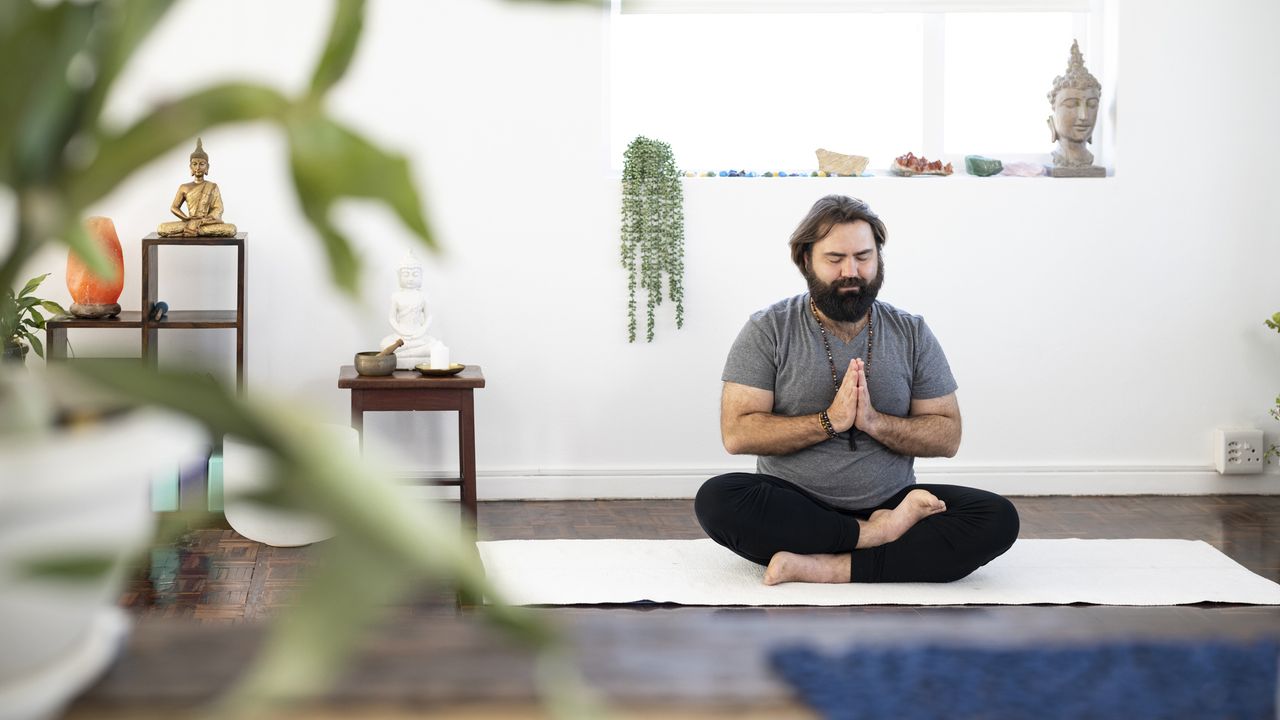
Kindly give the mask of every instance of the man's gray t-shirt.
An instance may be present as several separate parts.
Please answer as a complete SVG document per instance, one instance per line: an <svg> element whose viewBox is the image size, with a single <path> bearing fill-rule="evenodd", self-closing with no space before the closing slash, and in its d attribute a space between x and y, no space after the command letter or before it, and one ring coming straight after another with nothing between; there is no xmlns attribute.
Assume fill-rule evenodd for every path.
<svg viewBox="0 0 1280 720"><path fill-rule="evenodd" d="M804 293L753 314L733 344L721 380L771 391L774 395L773 414L785 416L813 415L829 408L836 394L820 330L809 308L809 294ZM789 454L758 457L757 471L787 480L836 507L855 510L873 508L915 480L912 457L896 454L864 433L857 433L857 451L848 448L848 432ZM922 318L877 300L873 307L874 338L867 385L876 411L902 417L908 416L911 400L942 397L956 391L957 385L939 343ZM827 335L838 376L842 382L851 360L859 356L866 362L867 329L846 344L828 330Z"/></svg>

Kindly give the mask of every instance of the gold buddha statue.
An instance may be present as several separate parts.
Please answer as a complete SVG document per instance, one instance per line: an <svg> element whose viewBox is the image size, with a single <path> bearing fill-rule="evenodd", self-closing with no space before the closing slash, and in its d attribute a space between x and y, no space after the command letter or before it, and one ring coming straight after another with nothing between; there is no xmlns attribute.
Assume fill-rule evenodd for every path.
<svg viewBox="0 0 1280 720"><path fill-rule="evenodd" d="M223 222L222 216L224 209L218 185L205 179L209 166L209 159L202 147L202 141L198 137L196 147L190 156L190 170L195 179L180 186L171 205L171 213L181 221L161 223L156 233L163 237L233 237L236 233L236 225ZM185 202L187 211L181 210Z"/></svg>

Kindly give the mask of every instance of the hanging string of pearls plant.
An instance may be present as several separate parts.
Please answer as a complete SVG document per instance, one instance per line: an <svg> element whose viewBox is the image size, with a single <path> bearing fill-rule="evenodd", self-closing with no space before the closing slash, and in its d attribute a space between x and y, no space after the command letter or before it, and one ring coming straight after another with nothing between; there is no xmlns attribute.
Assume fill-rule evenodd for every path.
<svg viewBox="0 0 1280 720"><path fill-rule="evenodd" d="M674 303L677 328L682 328L684 317L683 297L684 235L683 192L679 173L669 144L638 135L625 151L622 184L621 237L621 261L628 274L628 341L635 343L637 334L637 286L643 288L647 297L647 342L654 340L656 309L664 300L662 276L667 276L667 294Z"/></svg>

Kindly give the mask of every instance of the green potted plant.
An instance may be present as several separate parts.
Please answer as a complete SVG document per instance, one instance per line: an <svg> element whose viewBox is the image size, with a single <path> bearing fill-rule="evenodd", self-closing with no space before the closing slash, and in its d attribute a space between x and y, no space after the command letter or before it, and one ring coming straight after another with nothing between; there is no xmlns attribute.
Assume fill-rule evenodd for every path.
<svg viewBox="0 0 1280 720"><path fill-rule="evenodd" d="M683 192L679 173L670 145L638 135L625 151L622 184L621 235L621 261L628 274L628 326L629 342L635 342L637 321L636 286L643 287L647 296L647 342L654 339L656 307L664 301L662 275L666 274L668 295L675 302L677 328L682 327L684 318L683 295L684 239Z"/></svg>
<svg viewBox="0 0 1280 720"><path fill-rule="evenodd" d="M44 357L43 344L36 333L44 329L46 319L39 309L55 315L65 315L66 311L56 302L36 297L33 293L50 274L46 273L29 280L21 291L16 294L8 288L0 299L0 335L3 339L3 360L8 361L24 362L29 348L33 348L40 357Z"/></svg>
<svg viewBox="0 0 1280 720"><path fill-rule="evenodd" d="M16 296L12 290L5 291L4 297L0 297L0 337L4 337L4 360L26 361L28 348L36 347L36 355L45 356L45 347L36 333L45 329L45 316L40 313L40 308L55 315L65 315L68 311L52 300L45 300L32 294L51 273L45 273L29 280Z"/></svg>

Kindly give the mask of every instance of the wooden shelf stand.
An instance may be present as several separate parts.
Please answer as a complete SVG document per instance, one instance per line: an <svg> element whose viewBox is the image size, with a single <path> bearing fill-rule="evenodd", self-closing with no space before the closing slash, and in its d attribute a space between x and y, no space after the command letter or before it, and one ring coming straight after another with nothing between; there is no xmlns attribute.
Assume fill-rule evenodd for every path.
<svg viewBox="0 0 1280 720"><path fill-rule="evenodd" d="M187 238L181 237L160 237L154 232L142 238L141 287L141 311L124 311L114 318L100 319L86 319L62 316L46 322L48 357L51 361L67 359L67 330L81 328L104 329L126 329L139 331L142 360L154 366L157 362L161 331L168 329L234 329L236 333L236 386L238 392L244 393L244 379L246 320L245 292L246 286L246 259L245 252L247 233L240 232L233 237L218 238L210 237ZM237 252L236 305L232 310L174 310L158 321L149 319L147 312L158 298L159 252L161 246L198 246L235 247Z"/></svg>

